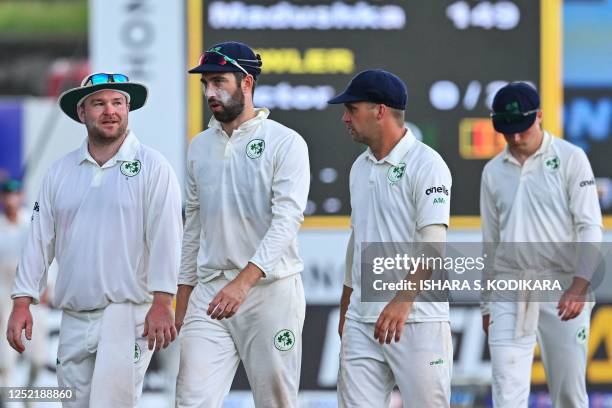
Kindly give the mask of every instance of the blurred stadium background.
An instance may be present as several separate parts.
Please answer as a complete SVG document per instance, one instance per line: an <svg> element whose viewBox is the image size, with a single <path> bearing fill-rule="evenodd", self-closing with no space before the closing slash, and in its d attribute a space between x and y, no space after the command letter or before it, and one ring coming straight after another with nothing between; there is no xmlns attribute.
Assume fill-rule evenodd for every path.
<svg viewBox="0 0 612 408"><path fill-rule="evenodd" d="M194 65L204 48L220 41L232 39L246 42L259 50L265 63L256 93L256 104L272 108L272 118L298 130L309 144L312 172L312 183L306 221L299 238L306 269L303 274L308 305L305 327L301 395L303 407L334 407L339 342L336 331L348 229L348 170L362 148L352 143L340 122L341 109L327 106L326 99L343 89L353 75L366 68L385 68L401 76L408 85L407 125L424 141L439 151L448 163L454 177L450 242L479 241L478 188L483 164L503 147L503 138L494 132L487 118L493 94L508 81L527 80L541 90L546 128L584 148L592 162L605 219L606 241L612 241L612 19L612 0L421 0L213 0L0 0L0 179L23 178L26 188L26 206L31 208L44 173L55 159L80 145L85 134L84 128L63 115L55 102L61 91L76 86L89 71L122 72L150 87L150 98L146 107L130 115L131 127L142 141L160 150L171 162L181 182L184 178L184 157L190 138L205 127L209 117L203 106L199 78L187 76L187 68ZM454 346L453 407L490 406L490 364L477 305L454 305L451 315ZM592 315L587 380L592 407L612 407L612 297L604 293ZM147 374L141 407L173 407L173 384L177 361L176 346L157 354ZM51 308L47 312L46 362L34 385L53 385L60 312ZM532 375L532 407L550 407L542 364L536 358ZM240 368L226 407L252 407L245 374ZM28 382L29 360L20 359L9 385L22 385ZM402 406L398 394L391 405Z"/></svg>

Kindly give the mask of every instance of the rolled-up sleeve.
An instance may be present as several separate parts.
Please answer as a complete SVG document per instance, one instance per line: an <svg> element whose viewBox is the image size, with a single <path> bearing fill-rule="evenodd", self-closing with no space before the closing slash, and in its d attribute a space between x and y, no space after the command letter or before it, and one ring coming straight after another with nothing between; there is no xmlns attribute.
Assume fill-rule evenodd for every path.
<svg viewBox="0 0 612 408"><path fill-rule="evenodd" d="M11 298L26 297L31 297L35 304L39 302L40 297L47 285L47 275L49 267L55 256L55 226L52 202L52 194L54 190L52 186L52 175L50 171L45 178L33 209L31 226L17 269Z"/></svg>
<svg viewBox="0 0 612 408"><path fill-rule="evenodd" d="M157 292L176 293L177 279L180 261L180 246L182 234L181 195L179 184L174 171L166 161L160 163L156 171L152 173L148 185L148 191L147 195L148 205L146 220L145 238L149 254L148 287L149 292Z"/></svg>
<svg viewBox="0 0 612 408"><path fill-rule="evenodd" d="M295 134L280 145L275 157L275 166L272 187L272 204L271 208L272 218L270 226L250 262L258 266L264 273L267 279L279 279L285 276L284 271L277 270L276 266L288 247L296 240L298 231L304 219L303 215L306 205L310 182L310 175L308 151L306 143L299 135Z"/></svg>

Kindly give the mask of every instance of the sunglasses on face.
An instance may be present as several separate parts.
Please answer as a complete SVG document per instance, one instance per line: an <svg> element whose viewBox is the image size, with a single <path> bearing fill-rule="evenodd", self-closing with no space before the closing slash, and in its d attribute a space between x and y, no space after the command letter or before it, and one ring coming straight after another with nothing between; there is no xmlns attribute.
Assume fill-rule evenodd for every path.
<svg viewBox="0 0 612 408"><path fill-rule="evenodd" d="M83 86L89 85L93 85L109 83L125 83L130 81L127 75L121 74L96 73L89 76L84 82Z"/></svg>
<svg viewBox="0 0 612 408"><path fill-rule="evenodd" d="M523 121L525 117L530 115L539 111L539 109L534 109L536 110L532 110L524 112L508 112L496 113L494 112L490 113L490 116L494 122L500 123L513 124L519 123Z"/></svg>

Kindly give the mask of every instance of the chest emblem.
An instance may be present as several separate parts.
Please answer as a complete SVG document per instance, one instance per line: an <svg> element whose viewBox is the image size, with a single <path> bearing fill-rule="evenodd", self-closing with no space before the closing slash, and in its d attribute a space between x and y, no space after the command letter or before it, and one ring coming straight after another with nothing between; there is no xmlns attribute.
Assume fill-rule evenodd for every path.
<svg viewBox="0 0 612 408"><path fill-rule="evenodd" d="M558 170L560 166L560 160L558 156L551 156L553 157L546 158L544 161L544 165L547 170L552 172Z"/></svg>
<svg viewBox="0 0 612 408"><path fill-rule="evenodd" d="M277 349L281 351L286 351L290 350L294 347L295 341L295 337L292 331L288 329L283 329L276 334L274 340L274 344Z"/></svg>
<svg viewBox="0 0 612 408"><path fill-rule="evenodd" d="M246 153L249 158L254 159L261 157L262 154L265 149L265 142L261 139L253 139L247 144L246 149Z"/></svg>
<svg viewBox="0 0 612 408"><path fill-rule="evenodd" d="M393 184L397 183L404 175L405 173L406 164L404 162L400 162L397 166L394 166L390 167L387 173L387 177L390 183Z"/></svg>
<svg viewBox="0 0 612 408"><path fill-rule="evenodd" d="M120 170L122 174L128 177L133 177L137 175L140 171L142 166L140 161L138 160L133 160L135 161L127 162L123 162L120 167Z"/></svg>

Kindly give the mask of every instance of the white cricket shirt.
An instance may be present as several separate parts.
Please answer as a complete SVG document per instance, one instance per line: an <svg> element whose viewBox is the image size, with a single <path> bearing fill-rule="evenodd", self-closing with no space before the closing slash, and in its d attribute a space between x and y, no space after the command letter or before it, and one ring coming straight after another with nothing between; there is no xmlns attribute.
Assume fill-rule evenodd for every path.
<svg viewBox="0 0 612 408"><path fill-rule="evenodd" d="M222 274L231 281L249 261L258 266L265 274L265 279L277 279L301 272L304 266L297 249L297 234L302 221L310 184L310 175L307 145L299 134L275 121L268 119L269 110L256 108L256 116L240 125L229 137L212 116L208 129L196 136L190 145L187 162L187 175L186 220L179 283L195 286L198 281L206 282Z"/></svg>
<svg viewBox="0 0 612 408"><path fill-rule="evenodd" d="M32 225L19 265L13 290L12 297L31 296L36 303L46 284L48 268L55 256L59 265L55 291L55 304L58 308L80 311L102 308L111 303L131 302L138 304L150 302L154 291L175 293L180 254L180 242L182 231L180 187L171 166L159 152L140 144L134 134L130 132L116 155L100 167L89 154L86 139L81 147L55 162L46 175L33 212Z"/></svg>
<svg viewBox="0 0 612 408"><path fill-rule="evenodd" d="M376 322L386 302L361 302L361 287L360 248L362 242L412 242L419 241L418 231L429 225L438 224L448 225L450 209L450 194L452 182L450 171L438 153L415 138L408 128L406 133L387 156L380 161L376 159L369 148L357 158L351 169L350 178L350 191L352 211L351 217L352 239L354 244L352 264L348 263L351 270L351 284L353 289L346 317L368 323ZM448 302L428 302L416 301L413 305L407 321L449 321Z"/></svg>
<svg viewBox="0 0 612 408"><path fill-rule="evenodd" d="M595 227L601 240L602 218L593 173L586 155L580 148L545 132L540 148L521 165L512 155L507 148L486 164L482 175L480 205L484 242L548 243L555 242L579 242L580 231ZM495 261L495 268L514 270L521 269L558 270L572 272L576 259L572 259L571 255L556 252L555 256L522 257L515 254L508 256L498 250Z"/></svg>

